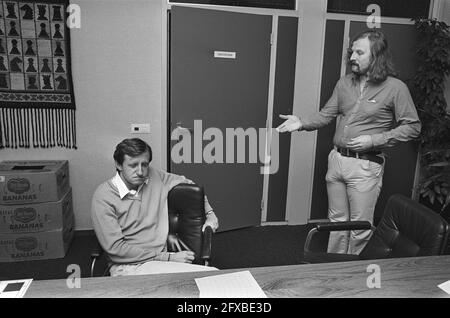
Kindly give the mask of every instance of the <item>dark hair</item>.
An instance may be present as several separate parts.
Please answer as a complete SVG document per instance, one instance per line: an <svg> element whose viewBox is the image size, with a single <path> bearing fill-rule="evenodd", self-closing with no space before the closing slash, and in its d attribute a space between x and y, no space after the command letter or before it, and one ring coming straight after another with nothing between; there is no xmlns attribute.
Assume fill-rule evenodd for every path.
<svg viewBox="0 0 450 318"><path fill-rule="evenodd" d="M124 160L124 156L127 155L131 157L135 157L144 153L147 152L149 153L149 162L153 161L152 160L152 151L150 146L144 141L138 138L133 138L129 139L125 139L118 144L113 155L114 160L119 164L122 165Z"/></svg>
<svg viewBox="0 0 450 318"><path fill-rule="evenodd" d="M398 75L394 67L391 54L388 45L387 40L385 36L380 30L371 29L360 33L352 40L350 48L349 47L347 57L347 61L349 64L352 52L351 47L355 41L360 40L358 39L368 38L370 42L371 60L368 71L368 77L369 81L376 83L383 82L389 76L395 77Z"/></svg>

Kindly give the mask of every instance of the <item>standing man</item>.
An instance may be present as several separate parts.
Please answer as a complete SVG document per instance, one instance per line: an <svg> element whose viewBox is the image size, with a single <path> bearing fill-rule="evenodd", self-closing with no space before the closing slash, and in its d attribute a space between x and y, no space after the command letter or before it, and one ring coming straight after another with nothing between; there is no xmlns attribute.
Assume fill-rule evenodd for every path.
<svg viewBox="0 0 450 318"><path fill-rule="evenodd" d="M162 171L150 166L152 158L152 151L149 145L140 139L134 138L124 140L117 145L113 156L117 172L115 176L99 186L93 195L91 211L91 215L94 229L100 244L106 253L111 265L110 270L111 276L134 275L166 272L211 270L216 268L191 264L194 259L194 254L191 250L174 253L167 252L166 245L169 227L167 198L170 190L180 183L194 183L184 177ZM207 226L211 226L214 232L218 227L218 220L214 213L205 196L205 207L206 219L203 229Z"/></svg>
<svg viewBox="0 0 450 318"><path fill-rule="evenodd" d="M334 146L328 157L328 169L326 177L328 200L328 218L332 221L368 221L373 222L374 210L381 189L385 160L382 150L395 144L413 139L419 136L421 125L412 98L406 85L396 77L386 39L382 32L372 29L364 32L355 37L348 51L348 60L352 73L343 76L337 83L331 97L323 108L312 116L300 119L293 115L279 115L287 120L276 129L280 132L309 131L318 129L330 123L334 118L338 116L337 126L333 140ZM371 236L370 230L353 231L331 232L328 245L328 253L338 253L359 254ZM396 124L392 125L394 119Z"/></svg>

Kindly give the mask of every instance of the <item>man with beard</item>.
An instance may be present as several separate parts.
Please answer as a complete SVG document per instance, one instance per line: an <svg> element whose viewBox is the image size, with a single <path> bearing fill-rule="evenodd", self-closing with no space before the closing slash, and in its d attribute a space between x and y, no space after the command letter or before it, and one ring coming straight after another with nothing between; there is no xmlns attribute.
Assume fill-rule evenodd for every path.
<svg viewBox="0 0 450 318"><path fill-rule="evenodd" d="M328 157L328 170L326 176L328 199L328 217L330 221L368 221L372 223L376 202L381 189L385 160L383 149L418 137L421 127L417 112L407 86L394 76L396 76L385 36L380 31L374 29L363 32L354 38L348 51L348 60L352 73L343 76L337 83L330 99L320 111L308 117L299 117L292 115L279 115L286 121L276 128L279 132L310 131L318 129L332 122L333 118L338 117L335 133L333 140L334 146ZM371 230L348 231L331 232L328 244L328 253L338 253L359 254L371 236Z"/></svg>

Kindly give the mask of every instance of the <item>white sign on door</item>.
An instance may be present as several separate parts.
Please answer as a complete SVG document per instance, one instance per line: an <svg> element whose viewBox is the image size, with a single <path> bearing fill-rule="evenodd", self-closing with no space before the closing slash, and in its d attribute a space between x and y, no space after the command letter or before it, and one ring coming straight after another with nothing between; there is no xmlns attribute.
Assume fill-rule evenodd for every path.
<svg viewBox="0 0 450 318"><path fill-rule="evenodd" d="M236 52L218 51L214 51L214 57L217 58L221 58L236 59Z"/></svg>

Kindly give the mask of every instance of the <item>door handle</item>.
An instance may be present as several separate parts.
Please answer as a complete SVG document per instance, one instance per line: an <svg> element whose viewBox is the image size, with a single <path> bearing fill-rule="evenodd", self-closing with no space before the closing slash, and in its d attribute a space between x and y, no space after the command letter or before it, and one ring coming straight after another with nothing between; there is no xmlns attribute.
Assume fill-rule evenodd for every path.
<svg viewBox="0 0 450 318"><path fill-rule="evenodd" d="M183 127L181 124L181 122L177 122L176 125L175 129L180 129L186 131L190 131L188 132L193 133L194 131L194 129L193 128Z"/></svg>

